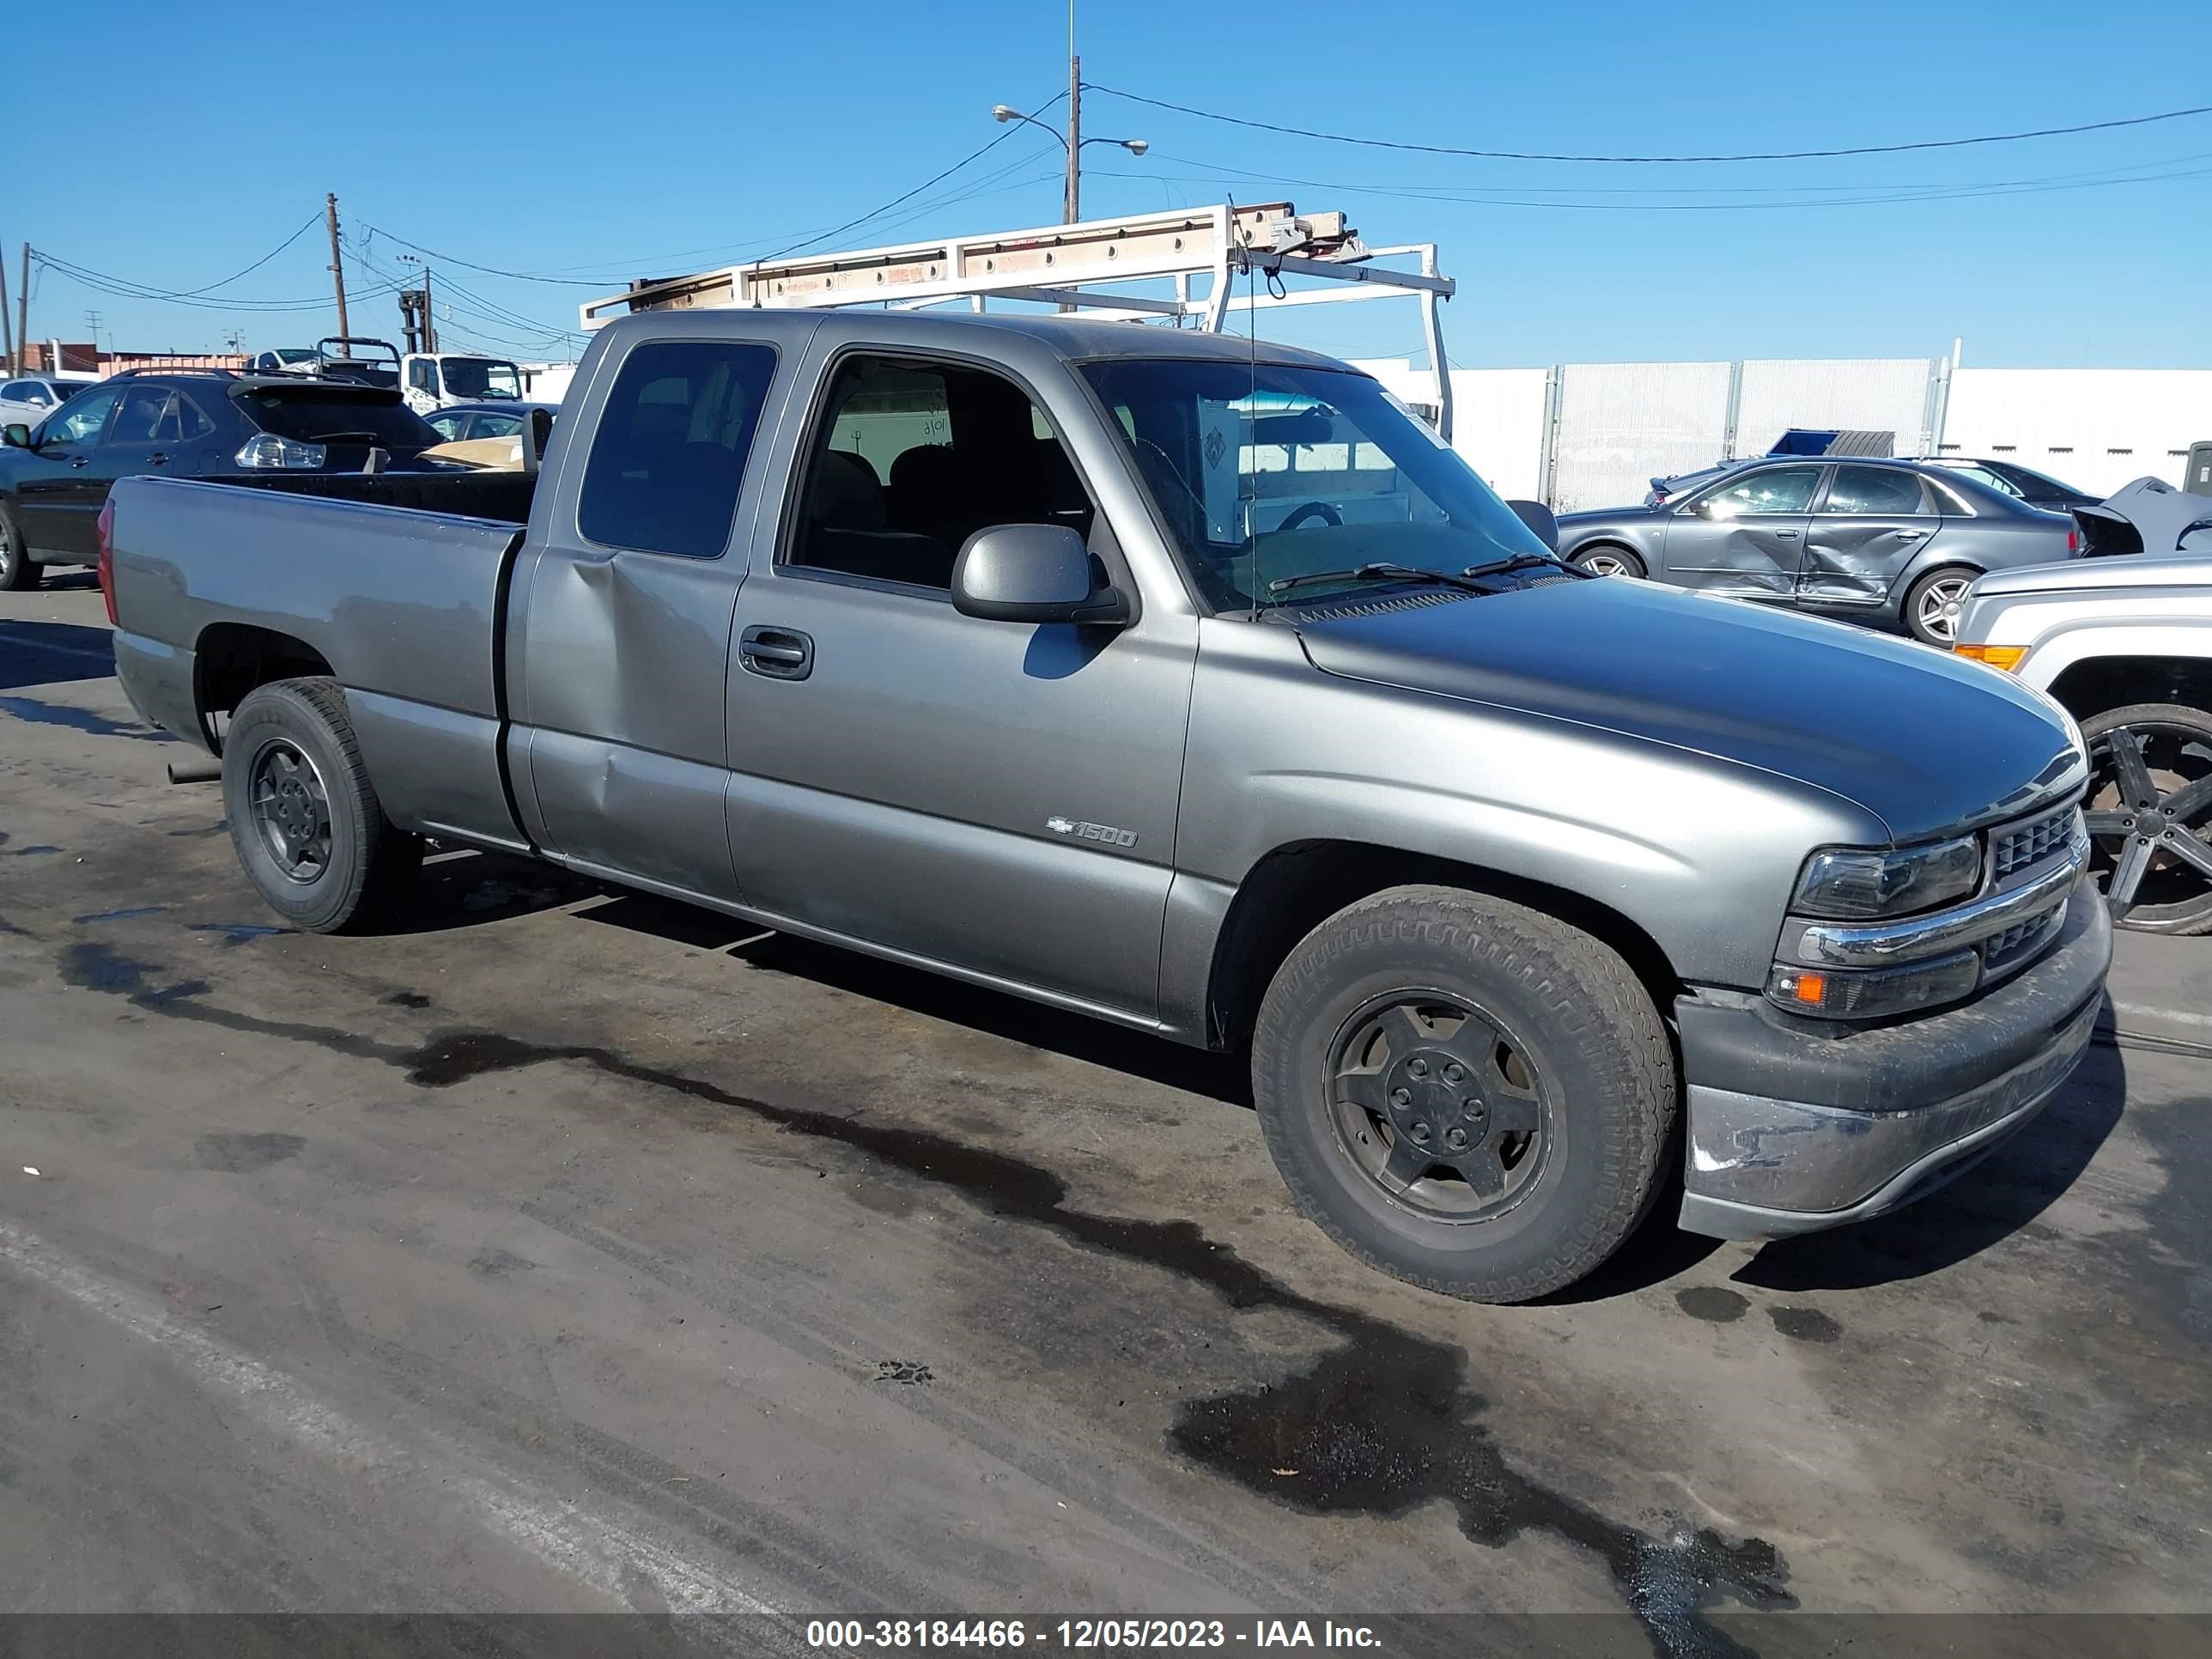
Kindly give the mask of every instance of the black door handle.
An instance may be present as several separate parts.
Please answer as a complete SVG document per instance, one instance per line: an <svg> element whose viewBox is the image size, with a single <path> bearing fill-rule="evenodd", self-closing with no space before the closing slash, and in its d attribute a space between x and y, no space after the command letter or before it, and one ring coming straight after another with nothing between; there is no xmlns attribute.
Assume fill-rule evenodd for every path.
<svg viewBox="0 0 2212 1659"><path fill-rule="evenodd" d="M81 457L72 459L70 463L72 468L82 468L89 464L89 457Z"/></svg>
<svg viewBox="0 0 2212 1659"><path fill-rule="evenodd" d="M794 630L757 625L742 630L738 649L741 665L747 671L765 677L802 681L811 674L813 659L813 642L808 635Z"/></svg>
<svg viewBox="0 0 2212 1659"><path fill-rule="evenodd" d="M148 457L148 460L150 465L165 465L170 458L166 453L155 452Z"/></svg>

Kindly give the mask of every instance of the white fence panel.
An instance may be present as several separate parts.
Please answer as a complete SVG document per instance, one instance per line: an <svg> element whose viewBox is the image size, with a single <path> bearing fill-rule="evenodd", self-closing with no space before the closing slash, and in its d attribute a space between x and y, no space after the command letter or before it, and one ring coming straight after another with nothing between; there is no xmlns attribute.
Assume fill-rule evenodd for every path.
<svg viewBox="0 0 2212 1659"><path fill-rule="evenodd" d="M1723 455L1731 364L1720 362L1565 364L1559 373L1558 423L1553 453L1550 504L1561 512L1618 506L1641 501L1653 478L1710 466Z"/></svg>
<svg viewBox="0 0 2212 1659"><path fill-rule="evenodd" d="M1936 359L1746 360L1742 365L1735 449L1737 455L1761 455L1790 428L1887 430L1895 433L1895 453L1907 456L1929 453L1933 445L1931 394L1937 367Z"/></svg>

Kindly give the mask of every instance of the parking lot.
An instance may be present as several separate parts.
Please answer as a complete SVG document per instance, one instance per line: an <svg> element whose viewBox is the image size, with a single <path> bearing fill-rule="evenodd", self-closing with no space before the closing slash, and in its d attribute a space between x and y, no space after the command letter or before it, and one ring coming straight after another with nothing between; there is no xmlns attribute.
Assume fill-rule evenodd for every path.
<svg viewBox="0 0 2212 1659"><path fill-rule="evenodd" d="M1759 1642L1756 1613L2205 1613L2212 1553L2212 945L2124 936L2106 1036L2055 1106L1957 1185L1888 1220L1780 1244L1714 1244L1653 1224L1598 1278L1544 1305L1491 1309L1425 1295L1360 1267L1297 1215L1268 1163L1235 1064L520 861L462 850L437 854L405 931L346 939L280 930L239 874L215 787L166 784L175 746L138 724L111 676L101 602L87 573L59 573L44 591L0 596L0 1594L7 1611L655 1610L852 1615L1582 1613L1602 1650L1698 1653ZM1455 1626L1455 1648L1524 1647L1528 1626Z"/></svg>

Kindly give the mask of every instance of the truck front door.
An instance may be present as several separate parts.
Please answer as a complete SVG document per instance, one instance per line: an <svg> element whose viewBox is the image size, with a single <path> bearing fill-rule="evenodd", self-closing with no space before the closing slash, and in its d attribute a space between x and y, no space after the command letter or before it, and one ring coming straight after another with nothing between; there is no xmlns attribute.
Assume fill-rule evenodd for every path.
<svg viewBox="0 0 2212 1659"><path fill-rule="evenodd" d="M526 828L536 843L574 865L672 892L728 902L736 896L723 805L728 781L724 698L734 606L744 571L744 549L760 491L746 484L756 431L778 367L771 345L696 338L639 341L624 356L595 421L580 417L575 429L592 437L588 455L556 461L543 476L554 498L536 503L531 543L514 579L507 680L513 689L511 764Z"/></svg>
<svg viewBox="0 0 2212 1659"><path fill-rule="evenodd" d="M799 494L780 537L755 549L755 574L741 593L730 695L732 847L746 903L832 933L1141 1019L1157 1017L1158 964L1195 650L1194 624L1163 609L1120 629L1010 624L959 615L950 600L951 565L966 537L994 523L1054 522L1077 529L1119 584L1129 580L1092 489L1031 392L992 366L872 348L825 362L829 386L791 473ZM1080 420L1079 394L1068 385L1066 408Z"/></svg>

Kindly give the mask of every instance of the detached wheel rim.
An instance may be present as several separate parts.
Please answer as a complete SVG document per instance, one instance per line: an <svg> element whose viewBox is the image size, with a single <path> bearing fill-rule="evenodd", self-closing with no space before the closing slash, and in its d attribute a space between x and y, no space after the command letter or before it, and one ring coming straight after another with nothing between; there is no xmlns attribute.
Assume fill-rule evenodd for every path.
<svg viewBox="0 0 2212 1659"><path fill-rule="evenodd" d="M1400 991L1371 1000L1345 1022L1330 1049L1328 1070L1330 1116L1340 1146L1359 1175L1395 1204L1427 1220L1452 1224L1492 1222L1517 1206L1540 1180L1554 1139L1547 1090L1528 1050L1503 1023L1463 1000L1439 991Z"/></svg>
<svg viewBox="0 0 2212 1659"><path fill-rule="evenodd" d="M2116 923L2143 929L2186 929L2212 915L2212 744L2195 727L2152 721L2113 728L2090 741L2092 781L2085 822L2094 843L2092 868Z"/></svg>
<svg viewBox="0 0 2212 1659"><path fill-rule="evenodd" d="M331 823L327 790L311 758L295 744L280 738L266 741L255 754L250 775L248 796L256 833L273 864L289 880L306 886L320 878L331 866Z"/></svg>
<svg viewBox="0 0 2212 1659"><path fill-rule="evenodd" d="M1586 570L1595 575L1605 577L1624 577L1632 574L1623 559L1617 555L1603 552L1595 552L1583 556L1577 562Z"/></svg>
<svg viewBox="0 0 2212 1659"><path fill-rule="evenodd" d="M1943 578L1929 584L1921 593L1915 611L1918 626L1926 636L1947 641L1954 641L1963 600L1972 579L1964 575Z"/></svg>

